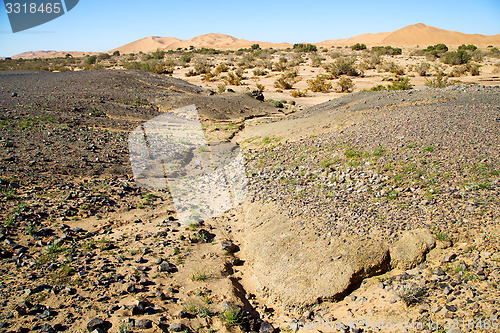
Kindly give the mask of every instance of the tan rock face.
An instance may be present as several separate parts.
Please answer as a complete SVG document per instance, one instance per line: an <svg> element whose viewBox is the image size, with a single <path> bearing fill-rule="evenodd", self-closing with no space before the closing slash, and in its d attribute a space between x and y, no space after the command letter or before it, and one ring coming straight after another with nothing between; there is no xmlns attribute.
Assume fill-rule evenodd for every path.
<svg viewBox="0 0 500 333"><path fill-rule="evenodd" d="M431 249L435 247L436 243L435 239L429 230L425 229L419 229L406 232L390 251L391 259L391 265L393 268L406 269L410 269L421 263L425 260L425 256Z"/></svg>
<svg viewBox="0 0 500 333"><path fill-rule="evenodd" d="M337 299L343 296L364 278L385 271L389 265L389 251L387 245L379 241L354 239L344 242L326 235L318 235L318 231L307 225L301 223L295 219L288 218L279 212L279 207L272 204L261 206L251 204L245 207L245 219L246 223L244 251L246 259L252 263L255 279L262 293L287 308L296 307L303 307L313 304L318 300Z"/></svg>

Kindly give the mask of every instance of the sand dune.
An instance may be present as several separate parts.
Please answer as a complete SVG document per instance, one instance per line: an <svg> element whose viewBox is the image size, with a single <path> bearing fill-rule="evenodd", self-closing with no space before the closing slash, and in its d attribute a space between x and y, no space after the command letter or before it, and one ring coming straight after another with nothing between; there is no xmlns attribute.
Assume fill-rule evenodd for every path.
<svg viewBox="0 0 500 333"><path fill-rule="evenodd" d="M274 43L251 41L236 38L225 34L215 33L211 33L191 38L193 39L182 40L170 37L147 37L122 46L109 51L109 52L113 52L117 50L121 53L126 53L151 52L158 49L171 50L175 50L179 48L205 48L228 49L232 49L247 48L256 43L265 48L284 48L291 47L291 44L285 43Z"/></svg>
<svg viewBox="0 0 500 333"><path fill-rule="evenodd" d="M315 44L319 46L329 47L335 45L341 46L348 45L353 45L357 43L363 43L369 46L385 45L398 46L422 46L440 43L444 43L448 45L474 44L479 46L500 45L500 34L489 36L477 34L468 34L436 28L421 23L413 25L410 25L392 32L385 32L373 34L369 33L345 39L329 40Z"/></svg>
<svg viewBox="0 0 500 333"><path fill-rule="evenodd" d="M15 55L10 58L17 59L21 58L25 59L40 58L52 58L65 57L68 53L73 57L82 57L88 55L93 55L98 54L97 52L93 52L71 51L56 51L52 50L48 51L38 50L40 51L29 51Z"/></svg>

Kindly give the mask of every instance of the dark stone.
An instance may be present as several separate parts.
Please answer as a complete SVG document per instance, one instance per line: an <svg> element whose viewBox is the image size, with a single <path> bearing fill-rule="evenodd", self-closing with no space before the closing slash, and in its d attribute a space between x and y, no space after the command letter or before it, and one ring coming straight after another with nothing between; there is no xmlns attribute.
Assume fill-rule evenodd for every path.
<svg viewBox="0 0 500 333"><path fill-rule="evenodd" d="M137 320L135 323L135 327L139 329L147 329L152 328L152 321L148 319L140 319L142 320Z"/></svg>
<svg viewBox="0 0 500 333"><path fill-rule="evenodd" d="M275 332L275 328L270 323L266 321L262 321L259 331L259 333L273 333Z"/></svg>
<svg viewBox="0 0 500 333"><path fill-rule="evenodd" d="M233 253L237 251L238 247L233 243L229 241L222 241L221 244L222 250L227 252L229 253Z"/></svg>
<svg viewBox="0 0 500 333"><path fill-rule="evenodd" d="M96 317L92 319L87 323L87 330L91 332L97 329L103 329L104 327L104 321L101 319Z"/></svg>
<svg viewBox="0 0 500 333"><path fill-rule="evenodd" d="M54 333L56 332L54 328L49 324L45 323L47 324L43 324L41 328L41 332Z"/></svg>
<svg viewBox="0 0 500 333"><path fill-rule="evenodd" d="M215 234L213 234L204 229L201 229L196 232L196 236L200 239L204 241L202 242L208 243L213 242L211 241L215 238Z"/></svg>
<svg viewBox="0 0 500 333"><path fill-rule="evenodd" d="M13 92L11 95L11 97L17 97L18 95L18 93L17 92Z"/></svg>

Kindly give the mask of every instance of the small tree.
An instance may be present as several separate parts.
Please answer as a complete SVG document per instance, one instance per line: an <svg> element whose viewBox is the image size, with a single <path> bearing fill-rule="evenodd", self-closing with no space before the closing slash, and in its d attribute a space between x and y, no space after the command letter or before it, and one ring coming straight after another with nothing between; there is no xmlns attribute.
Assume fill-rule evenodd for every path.
<svg viewBox="0 0 500 333"><path fill-rule="evenodd" d="M341 92L351 92L354 87L354 84L351 79L343 77L341 77L337 83L341 90Z"/></svg>
<svg viewBox="0 0 500 333"><path fill-rule="evenodd" d="M116 56L114 57L120 56L120 52L117 50L113 52L112 56Z"/></svg>
<svg viewBox="0 0 500 333"><path fill-rule="evenodd" d="M294 51L299 52L315 52L317 51L317 47L316 46L311 44L297 43L298 44L294 44L293 49Z"/></svg>
<svg viewBox="0 0 500 333"><path fill-rule="evenodd" d="M94 55L87 57L85 60L85 64L90 65L95 64L97 61L97 56L95 55Z"/></svg>
<svg viewBox="0 0 500 333"><path fill-rule="evenodd" d="M252 44L251 47L252 50L255 50L260 49L260 45L258 44Z"/></svg>
<svg viewBox="0 0 500 333"><path fill-rule="evenodd" d="M159 59L163 59L166 53L164 50L158 49L151 54L152 58Z"/></svg>

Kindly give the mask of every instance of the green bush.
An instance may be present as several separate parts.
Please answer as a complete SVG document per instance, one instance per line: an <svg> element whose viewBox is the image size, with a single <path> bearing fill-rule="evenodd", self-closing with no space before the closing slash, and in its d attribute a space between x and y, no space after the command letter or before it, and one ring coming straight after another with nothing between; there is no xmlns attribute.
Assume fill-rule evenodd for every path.
<svg viewBox="0 0 500 333"><path fill-rule="evenodd" d="M355 45L351 46L351 49L356 51L360 50L364 50L367 49L366 45L364 44L356 43Z"/></svg>
<svg viewBox="0 0 500 333"><path fill-rule="evenodd" d="M468 52L467 52L463 50L458 50L460 51L452 51L446 52L443 56L443 62L447 64L453 65L457 65L466 64L471 58L471 57Z"/></svg>
<svg viewBox="0 0 500 333"><path fill-rule="evenodd" d="M371 52L381 55L401 55L402 53L402 49L400 48L394 48L390 46L375 46L377 47L372 47Z"/></svg>
<svg viewBox="0 0 500 333"><path fill-rule="evenodd" d="M428 54L434 56L432 57L440 58L444 53L448 51L448 47L444 44L437 44L429 46L425 49L423 51Z"/></svg>
<svg viewBox="0 0 500 333"><path fill-rule="evenodd" d="M467 45L463 44L462 45L458 47L458 51L462 50L465 51L473 51L477 50L477 46L471 44Z"/></svg>
<svg viewBox="0 0 500 333"><path fill-rule="evenodd" d="M260 68L258 68L254 70L253 71L254 76L264 76L268 74L268 72Z"/></svg>
<svg viewBox="0 0 500 333"><path fill-rule="evenodd" d="M91 65L96 63L97 61L97 56L95 55L94 55L87 57L85 60L85 64L87 65Z"/></svg>
<svg viewBox="0 0 500 333"><path fill-rule="evenodd" d="M112 57L108 54L106 53L102 53L98 55L98 59L101 60L105 60L110 58Z"/></svg>
<svg viewBox="0 0 500 333"><path fill-rule="evenodd" d="M251 47L252 50L256 50L261 48L260 47L259 44L252 44Z"/></svg>
<svg viewBox="0 0 500 333"><path fill-rule="evenodd" d="M266 101L271 103L275 105L278 108L283 108L284 106L282 102L277 100L270 99L266 99Z"/></svg>
<svg viewBox="0 0 500 333"><path fill-rule="evenodd" d="M159 60L164 58L166 53L164 50L158 49L152 53L151 56L152 58L157 59Z"/></svg>
<svg viewBox="0 0 500 333"><path fill-rule="evenodd" d="M117 50L113 52L112 56L116 57L120 56L120 52Z"/></svg>
<svg viewBox="0 0 500 333"><path fill-rule="evenodd" d="M299 43L293 45L293 50L297 52L315 52L317 51L317 47L315 45L309 44Z"/></svg>

